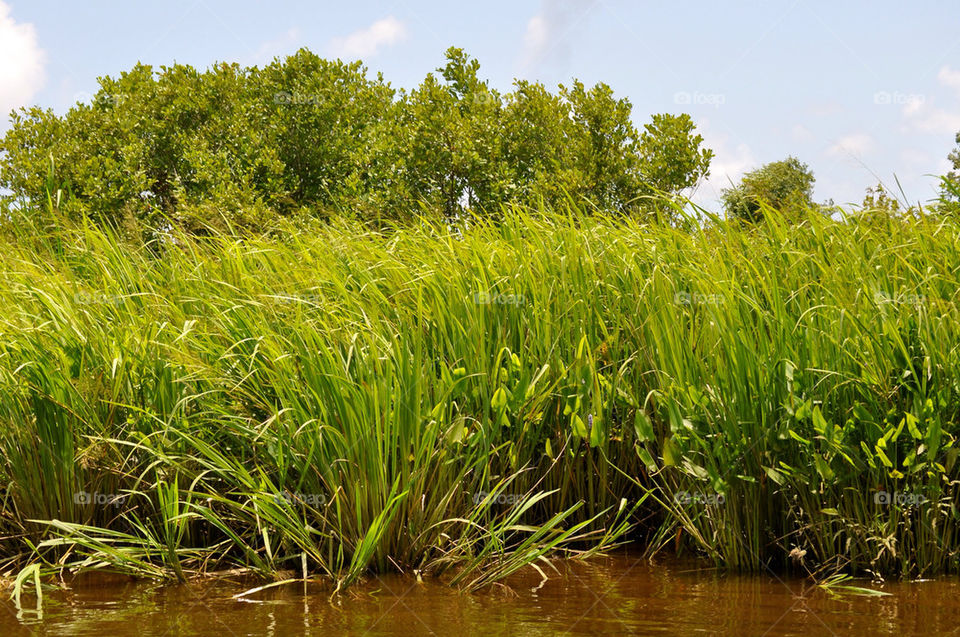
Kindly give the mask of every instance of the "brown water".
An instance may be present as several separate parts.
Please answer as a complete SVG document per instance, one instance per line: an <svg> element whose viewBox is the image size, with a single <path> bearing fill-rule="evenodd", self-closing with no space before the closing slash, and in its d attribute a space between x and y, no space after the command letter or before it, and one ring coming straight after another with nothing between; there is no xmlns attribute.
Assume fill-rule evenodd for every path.
<svg viewBox="0 0 960 637"><path fill-rule="evenodd" d="M328 592L291 585L254 594L244 602L231 597L247 588L230 581L172 586L128 582L82 586L45 594L41 618L34 609L35 597L26 595L20 616L12 603L0 600L0 634L95 635L99 637L134 635L376 635L511 636L567 634L586 635L858 635L960 635L960 580L950 578L920 582L856 583L892 593L890 597L837 596L812 588L802 580L764 576L736 576L678 564L652 565L629 554L578 562L556 562L561 573L536 590L541 578L531 571L509 580L510 588L496 587L481 594L463 595L439 583L418 583L414 577L391 576L373 580L331 600Z"/></svg>

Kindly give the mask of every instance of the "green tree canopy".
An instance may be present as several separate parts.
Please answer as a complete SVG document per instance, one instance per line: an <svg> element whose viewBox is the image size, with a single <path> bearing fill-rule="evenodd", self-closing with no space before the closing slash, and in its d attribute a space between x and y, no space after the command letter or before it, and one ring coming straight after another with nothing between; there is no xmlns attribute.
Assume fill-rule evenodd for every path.
<svg viewBox="0 0 960 637"><path fill-rule="evenodd" d="M411 91L396 91L379 75L372 77L361 63L324 60L305 49L260 68L221 63L203 72L182 64L157 69L140 64L116 78L104 77L91 103L78 103L62 116L36 107L13 113L11 129L0 142L0 186L10 191L5 201L36 208L57 192L62 212L111 222L146 221L151 227L172 222L194 231L223 224L258 227L275 214L358 215L364 218L401 217L425 210L452 217L466 208L494 213L505 203L558 206L568 201L622 214L649 214L654 208L646 195L655 192L678 196L707 176L712 152L703 148L689 115L655 115L640 133L631 122L632 104L603 83L589 89L577 80L553 93L540 84L517 80L509 93L501 94L479 77L479 63L457 47L446 52L446 64Z"/></svg>
<svg viewBox="0 0 960 637"><path fill-rule="evenodd" d="M952 170L945 175L941 177L941 186L940 195L934 206L934 210L942 214L946 214L957 215L960 211L960 132L958 132L955 139L958 146L949 153L948 159L951 163Z"/></svg>
<svg viewBox="0 0 960 637"><path fill-rule="evenodd" d="M764 204L779 210L787 210L798 207L813 205L812 194L815 177L806 164L793 157L770 163L743 176L738 186L723 190L722 200L727 215L749 221L758 221L762 215L761 209Z"/></svg>

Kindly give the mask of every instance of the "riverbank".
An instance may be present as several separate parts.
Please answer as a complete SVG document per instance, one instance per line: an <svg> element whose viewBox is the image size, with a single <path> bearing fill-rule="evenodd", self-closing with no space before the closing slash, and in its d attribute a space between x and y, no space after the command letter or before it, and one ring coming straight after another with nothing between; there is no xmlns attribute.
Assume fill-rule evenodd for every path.
<svg viewBox="0 0 960 637"><path fill-rule="evenodd" d="M479 590L546 556L607 548L624 540L705 556L732 570L919 577L958 571L957 423L960 400L959 231L952 222L929 218L877 218L840 222L815 214L792 224L774 215L751 228L719 221L684 230L619 220L516 213L495 224L472 223L466 231L421 224L379 233L345 221L261 237L162 237L146 248L94 227L48 229L8 223L0 240L0 482L7 484L0 521L0 563L8 569L36 563L44 571L106 569L152 578L184 580L199 572L246 567L268 581L282 571L326 577L343 590L366 575L415 570L434 575L457 571L454 586Z"/></svg>

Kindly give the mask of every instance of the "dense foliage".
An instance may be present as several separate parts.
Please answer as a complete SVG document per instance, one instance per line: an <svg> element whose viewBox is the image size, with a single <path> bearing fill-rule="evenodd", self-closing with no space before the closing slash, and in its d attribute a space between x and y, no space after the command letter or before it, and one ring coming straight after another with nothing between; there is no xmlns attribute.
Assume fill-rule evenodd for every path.
<svg viewBox="0 0 960 637"><path fill-rule="evenodd" d="M480 586L558 546L587 548L621 537L627 521L655 547L691 547L735 568L758 569L787 563L791 551L809 566L916 575L960 570L957 443L960 399L960 230L947 219L919 215L838 221L816 212L789 221L772 212L749 228L734 220L691 231L633 220L508 213L498 224L476 220L456 235L442 223L405 225L383 235L342 219L272 239L168 236L161 251L140 248L90 224L48 231L25 218L8 219L0 250L0 443L1 555L14 561L39 560L53 569L109 567L159 577L240 565L269 576L284 569L326 574L347 583L371 570L419 568L435 573L457 565L461 583Z"/></svg>
<svg viewBox="0 0 960 637"><path fill-rule="evenodd" d="M771 208L785 212L801 212L813 206L812 194L815 177L806 164L802 163L793 156L783 160L769 163L762 167L745 174L738 186L724 190L722 197L727 216L755 222L761 217L764 207Z"/></svg>
<svg viewBox="0 0 960 637"><path fill-rule="evenodd" d="M602 84L561 86L556 93L522 80L504 95L479 78L479 64L457 49L447 51L447 64L412 91L397 90L359 65L323 60L305 50L261 68L136 67L118 78L103 78L96 98L61 115L37 108L20 111L0 145L0 306L0 485L0 564L115 569L162 578L239 565L269 578L291 568L330 576L343 587L369 572L400 567L445 572L470 589L489 584L557 549L598 549L634 535L650 548L691 548L731 567L755 570L773 565L907 575L960 571L959 465L960 373L959 231L957 174L943 176L943 194L931 209L901 204L881 186L870 189L856 217L812 204L813 173L792 156L748 173L722 196L728 217L679 218L680 196L707 175L711 158L688 115L656 115L639 131L631 122L631 105Z"/></svg>
<svg viewBox="0 0 960 637"><path fill-rule="evenodd" d="M478 77L479 63L454 47L447 52L447 64L412 91L395 90L380 76L371 78L361 64L324 60L306 50L261 68L222 64L202 72L181 64L155 70L141 64L115 78L105 77L91 103L79 103L62 116L37 107L14 112L11 129L0 143L0 187L8 189L7 203L42 210L48 198L56 198L64 213L120 224L142 220L155 229L174 224L195 232L210 226L260 228L274 215L345 215L367 219L408 217L423 210L452 217L466 209L491 214L507 203L595 208L635 215L670 213L659 194L680 195L708 174L711 152L702 148L689 115L657 115L639 132L631 121L631 104L602 83L590 88L577 81L553 94L541 84L517 80L513 91L502 95Z"/></svg>

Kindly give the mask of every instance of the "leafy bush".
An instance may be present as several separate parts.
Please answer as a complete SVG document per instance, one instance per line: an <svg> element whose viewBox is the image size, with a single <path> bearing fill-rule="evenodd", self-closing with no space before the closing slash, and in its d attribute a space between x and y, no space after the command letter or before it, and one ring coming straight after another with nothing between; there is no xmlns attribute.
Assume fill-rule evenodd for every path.
<svg viewBox="0 0 960 637"><path fill-rule="evenodd" d="M762 167L744 175L739 185L723 191L722 200L728 216L748 221L756 221L761 218L763 206L768 206L781 211L790 211L812 206L812 193L815 177L806 164L802 163L793 156L783 160L769 163Z"/></svg>
<svg viewBox="0 0 960 637"><path fill-rule="evenodd" d="M0 186L9 190L5 203L43 214L49 201L70 217L84 216L119 225L138 219L155 229L174 224L195 233L230 227L263 228L275 215L358 216L364 219L403 218L426 210L452 218L467 209L494 214L506 203L562 205L570 201L624 214L651 212L641 197L660 191L676 196L708 174L710 157L688 116L656 115L641 135L630 122L631 104L602 83L589 89L577 81L553 95L541 85L518 80L513 91L502 95L478 77L479 64L458 48L449 49L446 65L411 92L395 90L379 75L371 79L362 64L323 60L305 49L261 68L221 63L203 72L182 64L158 69L139 64L116 78L104 77L91 103L74 105L63 117L35 106L12 114L12 127L0 143Z"/></svg>

